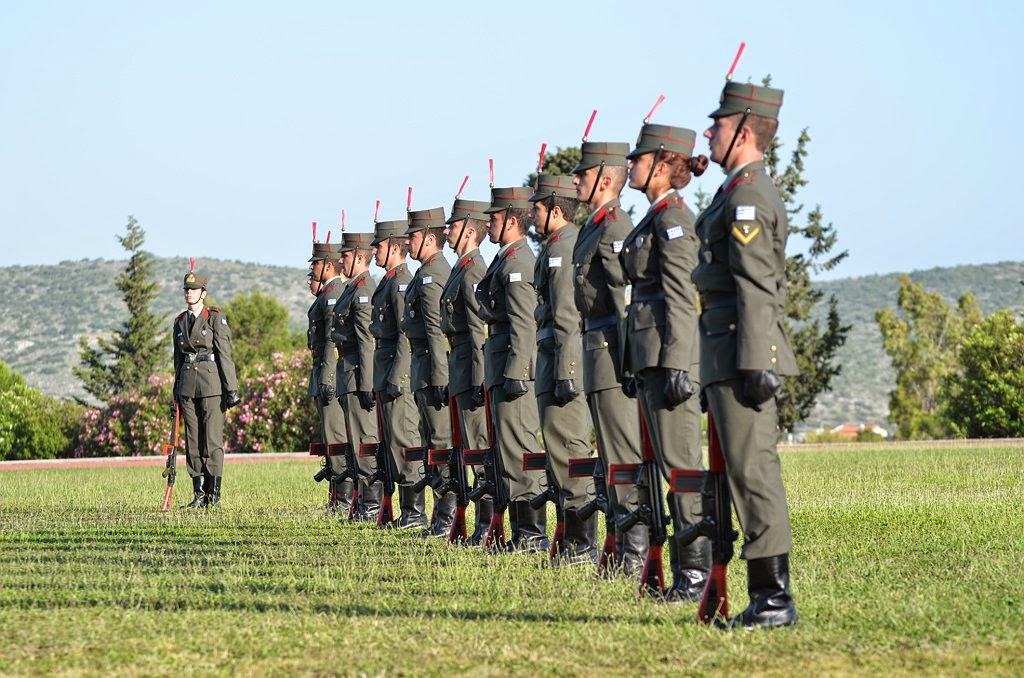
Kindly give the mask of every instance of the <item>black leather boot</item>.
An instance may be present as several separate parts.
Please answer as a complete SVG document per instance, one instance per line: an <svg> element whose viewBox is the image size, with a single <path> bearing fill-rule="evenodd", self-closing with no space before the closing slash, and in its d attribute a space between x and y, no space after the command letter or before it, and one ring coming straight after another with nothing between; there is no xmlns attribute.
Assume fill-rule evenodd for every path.
<svg viewBox="0 0 1024 678"><path fill-rule="evenodd" d="M435 496L433 519L429 528L421 533L421 536L428 537L447 537L450 528L453 520L456 504L456 497L454 492L449 491L442 497Z"/></svg>
<svg viewBox="0 0 1024 678"><path fill-rule="evenodd" d="M194 509L206 507L206 493L204 487L204 476L200 475L192 478L194 493L194 497L192 501L182 507L185 509Z"/></svg>
<svg viewBox="0 0 1024 678"><path fill-rule="evenodd" d="M585 521L580 519L575 509L566 509L564 513L564 535L556 565L560 566L593 565L597 563L598 555L596 549L597 515L593 514Z"/></svg>
<svg viewBox="0 0 1024 678"><path fill-rule="evenodd" d="M750 630L758 628L773 628L794 625L798 622L798 615L790 589L789 566L789 554L785 554L764 558L748 560L748 591L750 598L750 605L739 615L729 620L729 627Z"/></svg>
<svg viewBox="0 0 1024 678"><path fill-rule="evenodd" d="M362 485L360 492L360 501L356 512L349 521L355 523L375 523L380 509L381 496L383 491L383 484L380 480L370 485Z"/></svg>
<svg viewBox="0 0 1024 678"><path fill-rule="evenodd" d="M699 602L702 597L710 568L710 542L706 537L700 537L687 546L680 546L673 536L668 541L672 578L672 584L665 594L665 602Z"/></svg>
<svg viewBox="0 0 1024 678"><path fill-rule="evenodd" d="M206 500L206 506L209 508L220 509L221 480L221 476L206 476L206 489L207 493Z"/></svg>
<svg viewBox="0 0 1024 678"><path fill-rule="evenodd" d="M424 528L427 524L427 518L425 514L425 497L423 492L415 492L410 485L400 485L399 490L400 516L396 526L400 529Z"/></svg>
<svg viewBox="0 0 1024 678"><path fill-rule="evenodd" d="M354 486L351 479L346 479L335 482L336 494L335 512L346 518L350 513L354 492Z"/></svg>
<svg viewBox="0 0 1024 678"><path fill-rule="evenodd" d="M548 551L550 544L546 532L546 504L538 509L531 508L528 500L520 500L512 503L511 507L518 523L513 530L512 546L514 551L525 553ZM515 537L518 532L518 539Z"/></svg>
<svg viewBox="0 0 1024 678"><path fill-rule="evenodd" d="M493 514L493 499L486 497L477 501L475 505L474 530L467 542L469 546L480 547L485 541L490 528L490 524Z"/></svg>
<svg viewBox="0 0 1024 678"><path fill-rule="evenodd" d="M622 573L627 577L638 580L644 568L649 542L649 536L648 527L643 524L638 524L624 532L617 529L616 536L616 543L618 551L616 559Z"/></svg>

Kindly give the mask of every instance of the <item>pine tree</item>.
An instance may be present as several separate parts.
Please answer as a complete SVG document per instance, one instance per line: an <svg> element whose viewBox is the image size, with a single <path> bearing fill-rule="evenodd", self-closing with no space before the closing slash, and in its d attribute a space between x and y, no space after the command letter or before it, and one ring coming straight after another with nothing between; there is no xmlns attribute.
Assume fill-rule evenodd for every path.
<svg viewBox="0 0 1024 678"><path fill-rule="evenodd" d="M87 393L100 402L107 403L111 397L143 386L150 375L166 371L169 362L167 333L162 327L161 319L152 312L151 307L157 296L158 285L153 279L153 260L149 253L141 249L146 235L134 217L129 215L125 236L117 236L121 246L131 254L126 268L115 280L115 288L122 293L128 312L127 322L109 338L99 337L94 348L84 336L80 338L80 365L74 368L74 373L82 382Z"/></svg>

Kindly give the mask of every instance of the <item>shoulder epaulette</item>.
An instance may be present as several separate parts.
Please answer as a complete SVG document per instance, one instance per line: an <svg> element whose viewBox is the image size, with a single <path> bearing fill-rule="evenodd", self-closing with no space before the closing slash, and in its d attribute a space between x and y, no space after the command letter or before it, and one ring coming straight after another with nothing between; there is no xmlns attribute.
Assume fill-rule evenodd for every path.
<svg viewBox="0 0 1024 678"><path fill-rule="evenodd" d="M750 183L753 181L753 175L748 171L743 171L732 180L726 188L724 192L727 194L734 190L738 185Z"/></svg>
<svg viewBox="0 0 1024 678"><path fill-rule="evenodd" d="M611 208L607 218L611 221L616 221L619 219L618 212L618 206Z"/></svg>
<svg viewBox="0 0 1024 678"><path fill-rule="evenodd" d="M354 288L365 283L368 277L364 276L360 276L354 283L352 286Z"/></svg>
<svg viewBox="0 0 1024 678"><path fill-rule="evenodd" d="M474 265L474 258L468 258L461 262L459 266L460 270L470 267Z"/></svg>
<svg viewBox="0 0 1024 678"><path fill-rule="evenodd" d="M519 249L519 246L510 246L505 255L506 259L515 257Z"/></svg>
<svg viewBox="0 0 1024 678"><path fill-rule="evenodd" d="M222 308L215 306L208 306L210 307L206 307L208 311L218 313L222 312Z"/></svg>
<svg viewBox="0 0 1024 678"><path fill-rule="evenodd" d="M548 243L554 243L564 234L564 230L560 230L548 237Z"/></svg>
<svg viewBox="0 0 1024 678"><path fill-rule="evenodd" d="M180 320L184 318L187 312L187 309L186 311L182 311L177 317L176 315L175 321Z"/></svg>
<svg viewBox="0 0 1024 678"><path fill-rule="evenodd" d="M602 208L595 213L593 217L593 221L595 224L599 224L603 221L609 211L605 208Z"/></svg>

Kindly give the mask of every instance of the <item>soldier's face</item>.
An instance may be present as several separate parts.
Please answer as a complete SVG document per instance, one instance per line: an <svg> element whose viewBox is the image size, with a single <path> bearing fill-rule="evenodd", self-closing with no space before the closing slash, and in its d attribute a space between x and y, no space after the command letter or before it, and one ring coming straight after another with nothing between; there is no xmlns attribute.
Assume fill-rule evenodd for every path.
<svg viewBox="0 0 1024 678"><path fill-rule="evenodd" d="M460 234L464 227L466 220L463 219L455 222L446 227L445 232L445 242L454 250L455 248L455 244Z"/></svg>
<svg viewBox="0 0 1024 678"><path fill-rule="evenodd" d="M342 252L341 259L341 273L347 277L351 275L353 265L355 258L355 251L353 250Z"/></svg>
<svg viewBox="0 0 1024 678"><path fill-rule="evenodd" d="M548 211L547 207L539 202L534 202L529 212L531 224L538 233L544 234L545 232L544 228L548 221Z"/></svg>
<svg viewBox="0 0 1024 678"><path fill-rule="evenodd" d="M653 153L646 153L629 161L628 166L629 187L638 190L642 189L650 173L651 167L653 160Z"/></svg>
<svg viewBox="0 0 1024 678"><path fill-rule="evenodd" d="M406 244L407 250L411 252L415 255L420 251L420 247L424 237L425 231L416 231L406 238Z"/></svg>
<svg viewBox="0 0 1024 678"><path fill-rule="evenodd" d="M313 274L313 278L317 280L321 280L325 263L325 260L318 260L311 263L310 270Z"/></svg>
<svg viewBox="0 0 1024 678"><path fill-rule="evenodd" d="M709 140L710 160L719 164L723 161L732 141L740 116L738 114L713 119L712 124L705 130L703 136Z"/></svg>
<svg viewBox="0 0 1024 678"><path fill-rule="evenodd" d="M390 245L390 240L385 240L373 246L374 263L379 267L383 267L385 258L387 254L387 249Z"/></svg>
<svg viewBox="0 0 1024 678"><path fill-rule="evenodd" d="M576 173L574 176L573 183L576 188L577 199L584 202L591 194L592 189L597 173L597 168L595 167Z"/></svg>
<svg viewBox="0 0 1024 678"><path fill-rule="evenodd" d="M504 219L504 211L500 212L492 213L489 215L488 228L488 237L491 243L499 244L500 233Z"/></svg>
<svg viewBox="0 0 1024 678"><path fill-rule="evenodd" d="M202 297L203 291L202 289L184 289L184 294L185 304L192 305L199 303Z"/></svg>

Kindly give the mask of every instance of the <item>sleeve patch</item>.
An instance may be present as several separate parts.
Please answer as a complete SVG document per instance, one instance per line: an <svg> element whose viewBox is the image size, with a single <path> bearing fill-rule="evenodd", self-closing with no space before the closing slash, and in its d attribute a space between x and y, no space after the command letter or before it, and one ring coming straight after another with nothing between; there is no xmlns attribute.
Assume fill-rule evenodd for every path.
<svg viewBox="0 0 1024 678"><path fill-rule="evenodd" d="M756 207L752 205L741 205L736 207L735 218L736 221L752 221L756 219Z"/></svg>
<svg viewBox="0 0 1024 678"><path fill-rule="evenodd" d="M227 324L227 319L222 317L221 320L221 324L226 326Z"/></svg>
<svg viewBox="0 0 1024 678"><path fill-rule="evenodd" d="M476 292L478 287L478 284L476 283L475 282L472 286L474 292Z"/></svg>
<svg viewBox="0 0 1024 678"><path fill-rule="evenodd" d="M336 304L337 303L337 299L328 299L326 303L327 303L328 306L332 306Z"/></svg>
<svg viewBox="0 0 1024 678"><path fill-rule="evenodd" d="M618 253L622 250L624 242L623 240L617 240L612 242L612 248L614 253Z"/></svg>
<svg viewBox="0 0 1024 678"><path fill-rule="evenodd" d="M548 262L549 267L562 267L562 256L557 257L549 257Z"/></svg>
<svg viewBox="0 0 1024 678"><path fill-rule="evenodd" d="M522 281L522 272L513 272L509 274L508 281L509 283L518 282Z"/></svg>
<svg viewBox="0 0 1024 678"><path fill-rule="evenodd" d="M359 296L358 299L358 303L363 304L365 304L369 302L369 297L367 296Z"/></svg>
<svg viewBox="0 0 1024 678"><path fill-rule="evenodd" d="M667 239L672 240L682 237L684 235L683 226L677 225L669 228L666 233Z"/></svg>
<svg viewBox="0 0 1024 678"><path fill-rule="evenodd" d="M408 286L407 284L399 284L398 287L398 291L401 292L405 292Z"/></svg>
<svg viewBox="0 0 1024 678"><path fill-rule="evenodd" d="M760 232L761 226L754 224L745 224L735 224L732 229L732 235L740 244L745 246L755 239Z"/></svg>
<svg viewBox="0 0 1024 678"><path fill-rule="evenodd" d="M432 276L424 276L422 279L422 284L426 285L428 284L432 284L433 280Z"/></svg>

